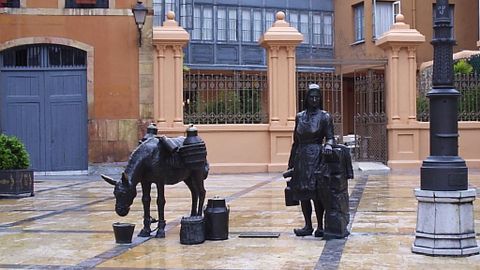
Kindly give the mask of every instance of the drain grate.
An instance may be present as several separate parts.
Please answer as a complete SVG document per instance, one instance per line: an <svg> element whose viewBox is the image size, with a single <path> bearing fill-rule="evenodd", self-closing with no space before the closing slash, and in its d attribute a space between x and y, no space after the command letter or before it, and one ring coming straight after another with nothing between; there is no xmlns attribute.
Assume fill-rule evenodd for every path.
<svg viewBox="0 0 480 270"><path fill-rule="evenodd" d="M239 234L239 238L278 238L280 235L280 233L276 232L243 232Z"/></svg>

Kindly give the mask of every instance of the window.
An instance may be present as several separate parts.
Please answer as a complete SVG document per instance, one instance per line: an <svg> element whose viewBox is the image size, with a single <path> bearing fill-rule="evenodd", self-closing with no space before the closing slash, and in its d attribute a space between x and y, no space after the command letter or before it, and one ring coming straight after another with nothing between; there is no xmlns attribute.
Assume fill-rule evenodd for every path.
<svg viewBox="0 0 480 270"><path fill-rule="evenodd" d="M164 20L168 19L167 18L167 15L169 11L173 11L176 15L177 14L175 6L175 1L173 0L165 0L165 9Z"/></svg>
<svg viewBox="0 0 480 270"><path fill-rule="evenodd" d="M212 6L195 6L193 12L193 28L191 32L192 38L194 40L205 40L209 41L213 40L213 10Z"/></svg>
<svg viewBox="0 0 480 270"><path fill-rule="evenodd" d="M264 31L268 30L273 24L275 21L275 13L272 11L266 11L265 14L265 26Z"/></svg>
<svg viewBox="0 0 480 270"><path fill-rule="evenodd" d="M191 1L193 0L181 0L180 3L180 25L185 28L190 29L192 28L192 5Z"/></svg>
<svg viewBox="0 0 480 270"><path fill-rule="evenodd" d="M354 30L355 35L354 37L356 42L365 40L364 39L364 8L363 3L353 7L354 13Z"/></svg>
<svg viewBox="0 0 480 270"><path fill-rule="evenodd" d="M333 46L333 32L332 19L332 15L330 14L324 14L323 19L323 35L324 45L327 46Z"/></svg>
<svg viewBox="0 0 480 270"><path fill-rule="evenodd" d="M454 6L453 4L449 4L450 14L449 14L451 30L451 36L453 39L455 35L453 21L454 23ZM432 7L433 15L433 23L432 23L434 26L434 22L436 17L436 4L433 4L433 9ZM434 34L435 36L435 31Z"/></svg>
<svg viewBox="0 0 480 270"><path fill-rule="evenodd" d="M394 20L396 23L396 16L399 14L401 14L401 10L400 1L397 1L393 3L393 10Z"/></svg>
<svg viewBox="0 0 480 270"><path fill-rule="evenodd" d="M289 20L290 26L295 27L293 28L299 29L298 20L298 13L293 11L289 13Z"/></svg>
<svg viewBox="0 0 480 270"><path fill-rule="evenodd" d="M260 10L254 10L253 15L254 15L253 20L253 40L254 42L258 41L263 32L262 21L262 11Z"/></svg>
<svg viewBox="0 0 480 270"><path fill-rule="evenodd" d="M205 40L212 40L213 38L213 34L212 36L213 30L213 14L212 7L204 7L203 10L203 15L202 34L202 39Z"/></svg>
<svg viewBox="0 0 480 270"><path fill-rule="evenodd" d="M380 37L381 35L389 30L395 19L394 10L394 5L399 5L399 2L378 2L374 0L373 4L374 6L374 23L373 28L374 38Z"/></svg>
<svg viewBox="0 0 480 270"><path fill-rule="evenodd" d="M321 15L319 14L313 14L312 19L313 17L313 25L312 29L313 35L313 44L316 45L320 45L322 44L321 39L322 35L321 20Z"/></svg>
<svg viewBox="0 0 480 270"><path fill-rule="evenodd" d="M252 41L251 32L251 21L250 10L242 10L242 41L246 42L250 42Z"/></svg>
<svg viewBox="0 0 480 270"><path fill-rule="evenodd" d="M229 36L229 40L232 41L237 41L237 10L235 9L229 9L228 14L228 26L229 32L228 30Z"/></svg>
<svg viewBox="0 0 480 270"><path fill-rule="evenodd" d="M220 8L218 8L217 13L217 40L222 41L226 41L227 39L227 14L226 9Z"/></svg>
<svg viewBox="0 0 480 270"><path fill-rule="evenodd" d="M310 43L309 30L309 14L307 13L303 13L301 14L300 15L300 31L303 35L304 39L302 42L303 43Z"/></svg>
<svg viewBox="0 0 480 270"><path fill-rule="evenodd" d="M13 8L20 8L20 0L0 0L0 8L6 7Z"/></svg>
<svg viewBox="0 0 480 270"><path fill-rule="evenodd" d="M174 11L175 15L175 20L179 22L179 25L187 29L192 29L192 0L182 0L178 1L174 0L153 0L152 3L154 15L153 18L153 26L161 26L166 19L167 19L167 15L169 11Z"/></svg>
<svg viewBox="0 0 480 270"><path fill-rule="evenodd" d="M65 3L65 8L108 8L109 6L109 0L66 0Z"/></svg>
<svg viewBox="0 0 480 270"><path fill-rule="evenodd" d="M201 38L201 10L200 6L196 6L194 7L193 22L192 39L196 40L200 40Z"/></svg>

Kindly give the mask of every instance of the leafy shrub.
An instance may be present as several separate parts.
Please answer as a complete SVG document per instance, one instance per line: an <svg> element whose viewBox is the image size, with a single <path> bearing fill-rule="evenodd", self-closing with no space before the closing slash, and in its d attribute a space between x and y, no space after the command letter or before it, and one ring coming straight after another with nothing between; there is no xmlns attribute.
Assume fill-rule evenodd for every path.
<svg viewBox="0 0 480 270"><path fill-rule="evenodd" d="M480 54L476 54L474 55L473 55L469 58L468 63L473 67L473 71L478 74L480 74Z"/></svg>
<svg viewBox="0 0 480 270"><path fill-rule="evenodd" d="M0 170L21 169L26 169L30 164L29 160L29 156L23 143L17 138L13 136L8 136L0 133Z"/></svg>
<svg viewBox="0 0 480 270"><path fill-rule="evenodd" d="M459 74L458 73L467 75L473 72L473 67L464 59L462 59L460 60L454 64L454 73L457 74Z"/></svg>

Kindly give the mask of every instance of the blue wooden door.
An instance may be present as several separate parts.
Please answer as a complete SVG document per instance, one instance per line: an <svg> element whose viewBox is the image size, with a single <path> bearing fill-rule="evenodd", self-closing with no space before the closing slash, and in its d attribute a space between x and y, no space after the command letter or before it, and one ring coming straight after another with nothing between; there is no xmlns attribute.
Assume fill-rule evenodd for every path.
<svg viewBox="0 0 480 270"><path fill-rule="evenodd" d="M75 54L71 53L74 49L63 46L54 48L53 53L51 45L37 46L35 47L39 60L30 62L31 66L25 66L21 60L8 58L8 52L3 54L3 59L0 63L0 131L9 135L14 135L20 138L25 144L31 160L31 168L37 171L51 171L84 170L88 169L86 78L85 62L77 59L84 54ZM26 53L28 59L32 58L33 53ZM12 56L17 57L23 55L17 52ZM62 57L68 59L62 63ZM14 64L9 66L10 61ZM60 52L55 56L56 51ZM77 60L77 65L73 62Z"/></svg>

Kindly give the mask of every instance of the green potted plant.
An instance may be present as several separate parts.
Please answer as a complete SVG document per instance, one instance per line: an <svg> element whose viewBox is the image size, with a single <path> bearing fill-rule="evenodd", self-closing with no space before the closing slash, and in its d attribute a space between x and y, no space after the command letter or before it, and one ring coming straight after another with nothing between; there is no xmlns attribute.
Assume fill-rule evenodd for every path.
<svg viewBox="0 0 480 270"><path fill-rule="evenodd" d="M33 184L34 186L33 170L29 170L28 168L30 164L28 154L23 143L17 138L13 136L8 136L0 133L0 194L12 194L16 195L24 193L30 193L32 197L34 193Z"/></svg>

